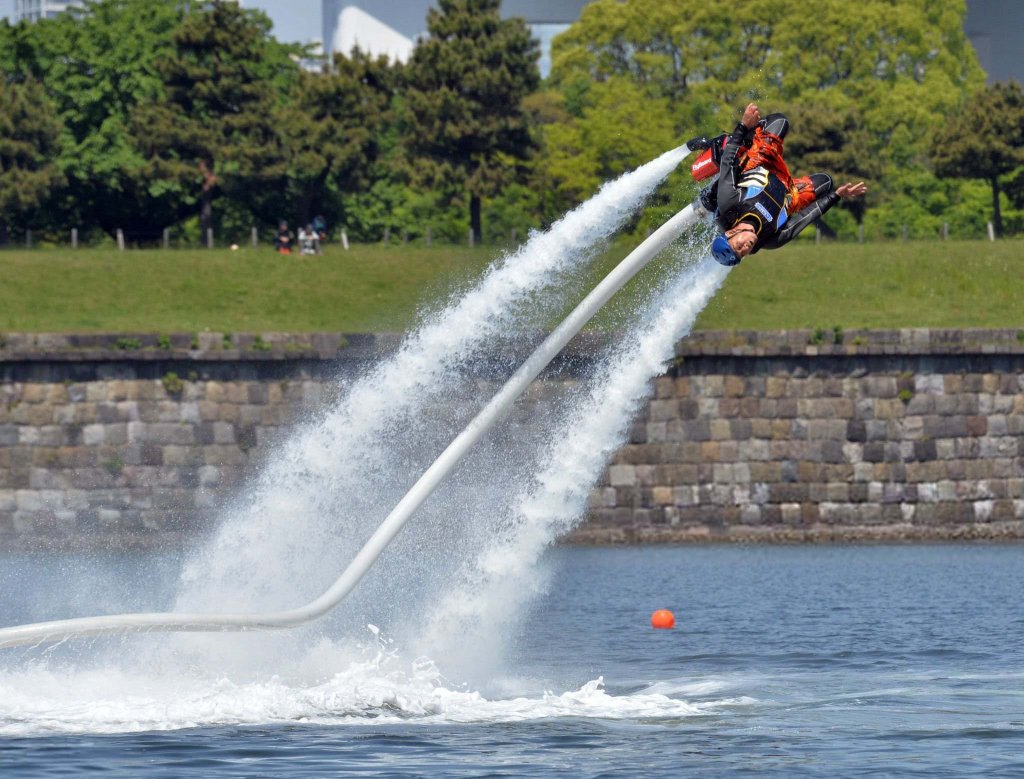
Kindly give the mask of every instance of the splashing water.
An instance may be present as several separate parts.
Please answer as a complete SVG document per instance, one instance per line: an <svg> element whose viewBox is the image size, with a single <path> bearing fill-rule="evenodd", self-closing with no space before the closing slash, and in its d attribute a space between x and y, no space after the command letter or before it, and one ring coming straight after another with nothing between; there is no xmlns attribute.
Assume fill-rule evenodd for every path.
<svg viewBox="0 0 1024 779"><path fill-rule="evenodd" d="M677 252L670 280L635 314L633 327L570 395L529 407L526 421L514 417L485 441L425 506L355 593L355 597L319 624L283 634L135 637L129 654L121 642L97 642L105 651L64 664L53 659L0 670L0 734L158 730L203 725L292 721L339 723L374 721L505 722L566 716L617 718L693 716L731 701L693 704L650 690L610 696L599 678L568 692L527 697L485 696L481 691L502 660L506 633L542 582L538 566L545 548L582 518L588 493L672 352L729 272L708 259L693 263L702 235ZM524 337L522 321L540 310L559 311L558 282L586 259L594 244L610 235L685 154L677 150L624 177L492 269L475 289L426 321L393 355L350 384L338 406L294 437L265 469L252 493L232 509L207 548L187 564L177 598L178 610L294 606L331 580L447 437L460 415L440 419L430 410L442 401L475 406L484 390L461 372L495 339ZM386 640L375 627L371 641L362 640L368 616L385 627ZM497 611L504 615L499 627L482 619Z"/></svg>
<svg viewBox="0 0 1024 779"><path fill-rule="evenodd" d="M546 232L533 235L522 248L493 267L473 290L432 316L406 339L398 351L351 384L335 408L289 440L262 473L250 492L229 510L214 539L184 569L176 610L246 610L285 607L302 602L322 590L372 530L376 522L401 495L409 478L453 433L464 416L457 415L442 425L435 408L459 394L479 395L479 389L460 376L462 369L497 339L522 338L521 322L525 311L551 310L560 303L558 294L542 295L589 258L595 247L614 233L687 153L685 147L670 152L604 186L597 195L561 219Z"/></svg>
<svg viewBox="0 0 1024 779"><path fill-rule="evenodd" d="M460 667L493 666L507 644L503 632L515 629L514 620L506 620L498 632L488 616L496 611L508 615L521 615L524 604L535 596L545 583L536 568L543 552L559 537L570 531L583 518L589 491L614 452L625 442L628 425L651 392L651 382L672 358L675 343L690 331L696 318L724 281L729 270L706 257L677 276L641 315L639 324L602 358L588 383L589 391L549 436L549 443L529 488L515 496L500 531L493 534L489 544L462 569L462 583L450 589L431 612L420 646L421 651L450 658ZM678 252L685 265L705 244L692 240Z"/></svg>

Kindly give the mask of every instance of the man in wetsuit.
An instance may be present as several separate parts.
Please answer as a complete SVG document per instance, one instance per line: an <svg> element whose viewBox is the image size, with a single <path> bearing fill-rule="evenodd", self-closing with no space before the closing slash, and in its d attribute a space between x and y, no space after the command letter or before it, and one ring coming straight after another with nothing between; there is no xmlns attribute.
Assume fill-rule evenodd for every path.
<svg viewBox="0 0 1024 779"><path fill-rule="evenodd" d="M757 104L751 103L746 107L742 120L728 137L721 153L719 176L700 195L701 204L713 215L724 232L712 242L712 254L722 265L736 265L744 257L762 248L775 249L789 242L810 224L819 219L841 199L861 196L868 190L863 182L835 187L829 174L820 173L793 179L782 156L783 141L789 128L788 118L781 114L772 114L762 120ZM721 137L710 141L702 136L687 142L690 149L707 149L721 142Z"/></svg>

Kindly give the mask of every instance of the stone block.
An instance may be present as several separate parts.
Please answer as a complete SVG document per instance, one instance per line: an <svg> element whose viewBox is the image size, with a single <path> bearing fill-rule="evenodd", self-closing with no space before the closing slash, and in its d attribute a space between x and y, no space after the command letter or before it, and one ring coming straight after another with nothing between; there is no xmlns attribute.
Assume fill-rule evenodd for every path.
<svg viewBox="0 0 1024 779"><path fill-rule="evenodd" d="M780 505L782 522L786 525L791 526L799 526L802 522L802 513L801 504L797 503L787 502Z"/></svg>
<svg viewBox="0 0 1024 779"><path fill-rule="evenodd" d="M654 422L662 422L677 418L678 405L678 401L674 399L651 400L648 405L649 413L649 419Z"/></svg>
<svg viewBox="0 0 1024 779"><path fill-rule="evenodd" d="M914 377L914 391L918 393L941 394L945 394L945 377L941 374L919 374Z"/></svg>
<svg viewBox="0 0 1024 779"><path fill-rule="evenodd" d="M761 523L762 515L761 507L753 504L748 504L740 507L740 517L739 521L743 524L748 525L758 525Z"/></svg>
<svg viewBox="0 0 1024 779"><path fill-rule="evenodd" d="M48 385L34 382L26 382L22 387L20 400L24 403L28 403L32 404L43 403L46 399L48 389Z"/></svg>
<svg viewBox="0 0 1024 779"><path fill-rule="evenodd" d="M16 509L20 512L28 512L30 513L44 511L47 507L43 497L43 491L36 489L20 489L15 492Z"/></svg>
<svg viewBox="0 0 1024 779"><path fill-rule="evenodd" d="M611 486L635 486L637 483L637 475L635 466L629 465L614 465L609 468L609 477Z"/></svg>
<svg viewBox="0 0 1024 779"><path fill-rule="evenodd" d="M766 462L752 462L748 464L750 474L752 481L769 483L779 481L782 479L782 463L774 461Z"/></svg>
<svg viewBox="0 0 1024 779"><path fill-rule="evenodd" d="M700 504L700 487L695 486L678 486L673 488L673 494L672 503L677 506L695 506Z"/></svg>
<svg viewBox="0 0 1024 779"><path fill-rule="evenodd" d="M986 417L982 416L970 416L965 419L966 425L966 435L978 437L987 435L988 430L988 421Z"/></svg>
<svg viewBox="0 0 1024 779"><path fill-rule="evenodd" d="M1024 444L1024 439L1020 439L1010 436L1006 437L992 438L984 438L980 440L979 452L979 456L985 458L1002 458L1019 456L1021 444Z"/></svg>
<svg viewBox="0 0 1024 779"><path fill-rule="evenodd" d="M661 506L673 504L673 488L664 486L654 486L652 492L652 500L654 504Z"/></svg>
<svg viewBox="0 0 1024 779"><path fill-rule="evenodd" d="M647 465L635 465L636 481L639 486L650 488L657 483L657 466L647 464Z"/></svg>
<svg viewBox="0 0 1024 779"><path fill-rule="evenodd" d="M733 463L739 459L739 442L731 440L718 441L718 458L720 462Z"/></svg>
<svg viewBox="0 0 1024 779"><path fill-rule="evenodd" d="M212 426L213 438L212 443L221 444L236 444L235 426L224 422L214 422Z"/></svg>
<svg viewBox="0 0 1024 779"><path fill-rule="evenodd" d="M1011 479L1023 470L1018 468L1013 458L994 458L991 462L993 477L1005 479Z"/></svg>
<svg viewBox="0 0 1024 779"><path fill-rule="evenodd" d="M740 398L734 398L726 397L719 402L719 406L717 416L722 418L731 419L737 417L740 412Z"/></svg>
<svg viewBox="0 0 1024 779"><path fill-rule="evenodd" d="M206 401L215 404L221 404L227 402L227 392L224 384L216 381L207 381L205 385L203 394Z"/></svg>
<svg viewBox="0 0 1024 779"><path fill-rule="evenodd" d="M935 484L939 502L949 502L958 500L957 483L950 480L943 479Z"/></svg>
<svg viewBox="0 0 1024 779"><path fill-rule="evenodd" d="M993 476L993 461L989 459L976 459L963 462L963 478L976 481L977 480L988 479Z"/></svg>
<svg viewBox="0 0 1024 779"><path fill-rule="evenodd" d="M980 413L986 414L991 413L994 408L994 396L987 395L960 394L957 398L955 413L959 415L976 415Z"/></svg>
<svg viewBox="0 0 1024 779"><path fill-rule="evenodd" d="M48 425L38 429L38 445L46 447L59 447L63 446L67 443L68 435L65 427L60 425Z"/></svg>
<svg viewBox="0 0 1024 779"><path fill-rule="evenodd" d="M897 398L877 399L875 403L875 418L881 420L885 420L898 419L904 417L907 413L907 404L901 399Z"/></svg>
<svg viewBox="0 0 1024 779"><path fill-rule="evenodd" d="M57 406L53 408L53 413L52 420L55 425L66 427L73 425L76 420L76 408L71 405L65 405L63 406Z"/></svg>
<svg viewBox="0 0 1024 779"><path fill-rule="evenodd" d="M854 464L854 480L857 482L866 482L872 480L874 475L874 469L871 463L867 462L863 462Z"/></svg>
<svg viewBox="0 0 1024 779"><path fill-rule="evenodd" d="M219 419L219 404L208 400L198 400L197 404L199 412L199 417L202 422L211 422Z"/></svg>
<svg viewBox="0 0 1024 779"><path fill-rule="evenodd" d="M698 409L698 419L708 420L719 416L720 399L714 398L701 397L696 400Z"/></svg>
<svg viewBox="0 0 1024 779"><path fill-rule="evenodd" d="M866 396L877 398L895 398L897 395L897 378L893 376L870 375L863 380L863 391Z"/></svg>
<svg viewBox="0 0 1024 779"><path fill-rule="evenodd" d="M693 377L693 384L694 394L709 397L720 397L724 395L724 376L718 375L704 375L706 376Z"/></svg>
<svg viewBox="0 0 1024 779"><path fill-rule="evenodd" d="M747 391L746 383L743 377L734 375L725 377L724 384L724 394L728 397L741 397L745 395Z"/></svg>
<svg viewBox="0 0 1024 779"><path fill-rule="evenodd" d="M897 423L897 428L899 431L899 437L906 440L916 440L924 437L924 419L919 416L909 416L904 418Z"/></svg>
<svg viewBox="0 0 1024 779"><path fill-rule="evenodd" d="M264 407L257 405L241 405L236 406L239 410L239 414L238 419L233 423L244 427L251 427L255 425L259 425L263 417Z"/></svg>
<svg viewBox="0 0 1024 779"><path fill-rule="evenodd" d="M717 441L724 441L732 438L729 420L723 419L716 419L710 419L710 435L712 440Z"/></svg>
<svg viewBox="0 0 1024 779"><path fill-rule="evenodd" d="M866 422L862 420L850 420L846 426L846 439L851 442L862 443L867 440Z"/></svg>
<svg viewBox="0 0 1024 779"><path fill-rule="evenodd" d="M813 419L807 422L807 437L811 440L831 440L840 441L845 439L848 429L847 422L840 419Z"/></svg>

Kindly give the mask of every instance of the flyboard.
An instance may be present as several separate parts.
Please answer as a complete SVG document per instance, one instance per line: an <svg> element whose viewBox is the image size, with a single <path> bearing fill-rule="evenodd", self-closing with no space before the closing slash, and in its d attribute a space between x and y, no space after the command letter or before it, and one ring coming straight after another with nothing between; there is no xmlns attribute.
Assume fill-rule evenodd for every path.
<svg viewBox="0 0 1024 779"><path fill-rule="evenodd" d="M516 399L604 304L659 253L706 214L706 210L696 200L661 226L613 269L545 339L499 391L421 476L394 508L334 583L319 597L298 608L273 612L248 614L226 613L137 613L67 619L0 628L0 648L63 641L75 637L136 632L206 632L271 630L297 627L321 617L340 603L352 590L417 509L431 494L479 439L497 422L505 416Z"/></svg>

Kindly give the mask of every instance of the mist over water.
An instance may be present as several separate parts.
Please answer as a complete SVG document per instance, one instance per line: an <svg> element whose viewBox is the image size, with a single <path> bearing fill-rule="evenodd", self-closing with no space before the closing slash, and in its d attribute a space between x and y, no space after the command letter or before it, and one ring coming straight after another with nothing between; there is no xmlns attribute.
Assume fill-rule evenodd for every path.
<svg viewBox="0 0 1024 779"><path fill-rule="evenodd" d="M516 676L508 641L527 605L544 588L543 551L581 519L588 493L674 349L728 272L703 256L707 238L699 229L667 259L661 288L647 290L622 338L608 346L588 375L520 402L515 412L486 437L425 504L347 600L328 616L302 629L260 634L177 634L96 640L84 654L60 651L48 662L22 653L19 665L0 669L0 729L31 730L42 720L72 732L176 728L205 724L379 717L382 710L467 721L536 716L593 705L608 715L655 703L611 698L596 682L555 697L508 699L509 681ZM343 387L334 406L318 414L276 452L248 490L227 507L212 538L185 562L173 603L176 611L261 611L294 607L319 594L332 582L406 490L500 385L501 375L484 382L473 368L503 346L518 348L536 338L535 325L565 308L568 283L685 155L678 149L604 187L598 195L500 261L470 290L427 318L395 352ZM683 717L694 709L680 700L657 700ZM507 375L517 366L498 364L492 372Z"/></svg>

